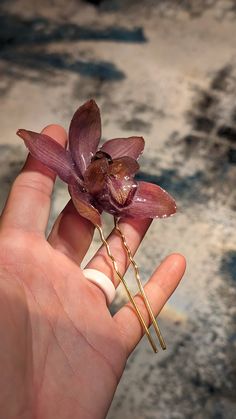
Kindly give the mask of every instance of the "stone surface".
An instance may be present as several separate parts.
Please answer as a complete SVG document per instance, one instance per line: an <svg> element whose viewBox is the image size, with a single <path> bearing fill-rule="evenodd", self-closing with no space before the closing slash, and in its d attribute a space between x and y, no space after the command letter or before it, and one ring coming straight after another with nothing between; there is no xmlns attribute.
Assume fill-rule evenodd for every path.
<svg viewBox="0 0 236 419"><path fill-rule="evenodd" d="M215 418L232 419L236 417L236 374L235 352L236 348L235 307L236 285L236 194L235 189L236 167L236 60L235 47L236 25L236 1L134 1L130 0L70 1L67 6L63 0L49 3L45 0L39 2L9 0L0 4L0 91L1 97L0 178L1 182L0 199L2 206L12 181L22 164L26 153L14 132L21 127L37 130L50 123L57 122L67 127L74 110L87 99L93 97L102 110L104 139L117 136L143 135L146 140L145 152L141 160L140 178L160 184L175 196L179 207L178 214L170 219L154 222L137 257L143 279L147 279L161 259L171 252L180 252L186 255L188 266L184 280L160 316L160 323L168 345L167 351L154 356L144 338L130 359L108 415L108 419L189 419ZM65 186L58 181L54 194L51 224L69 197ZM120 289L114 309L125 300L124 293ZM96 236L88 256L100 243ZM111 220L106 216L107 230L111 227Z"/></svg>

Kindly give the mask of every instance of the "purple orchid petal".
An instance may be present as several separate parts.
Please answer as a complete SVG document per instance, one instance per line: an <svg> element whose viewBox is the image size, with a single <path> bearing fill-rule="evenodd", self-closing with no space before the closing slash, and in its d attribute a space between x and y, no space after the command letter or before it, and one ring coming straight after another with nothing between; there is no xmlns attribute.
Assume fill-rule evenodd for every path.
<svg viewBox="0 0 236 419"><path fill-rule="evenodd" d="M115 176L116 178L123 179L123 178L133 176L139 169L139 165L136 160L130 157L127 156L116 159L114 159L112 163L109 166L109 175Z"/></svg>
<svg viewBox="0 0 236 419"><path fill-rule="evenodd" d="M170 216L176 212L176 204L173 198L164 190L160 187L156 185L146 182L138 182L138 187L131 204L126 208L120 210L120 216L125 217L123 216L142 218L164 218Z"/></svg>
<svg viewBox="0 0 236 419"><path fill-rule="evenodd" d="M97 149L100 140L101 134L101 121L99 108L94 100L90 100L80 107L78 109L75 113L71 121L69 129L69 146L72 156L72 157L81 173L83 175L85 171Z"/></svg>
<svg viewBox="0 0 236 419"><path fill-rule="evenodd" d="M68 183L74 178L78 177L73 167L73 164L70 153L63 148L62 146L49 136L42 134L22 129L17 130L17 135L23 139L31 155L44 164L49 168L57 173L58 176L64 181Z"/></svg>
<svg viewBox="0 0 236 419"><path fill-rule="evenodd" d="M132 136L134 137L122 138L118 138L109 140L104 143L100 150L105 152L107 153L114 159L125 156L128 156L137 159L143 151L145 143L143 137L138 137Z"/></svg>
<svg viewBox="0 0 236 419"><path fill-rule="evenodd" d="M69 185L69 192L71 196L74 205L79 214L90 221L95 225L97 225L101 226L101 217L99 212L91 203L91 196L88 192L83 192L79 189L78 185L74 184L75 185Z"/></svg>

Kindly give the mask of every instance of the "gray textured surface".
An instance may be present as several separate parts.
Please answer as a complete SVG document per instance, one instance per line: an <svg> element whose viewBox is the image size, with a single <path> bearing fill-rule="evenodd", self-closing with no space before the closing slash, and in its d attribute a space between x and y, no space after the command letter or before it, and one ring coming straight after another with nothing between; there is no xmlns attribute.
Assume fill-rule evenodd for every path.
<svg viewBox="0 0 236 419"><path fill-rule="evenodd" d="M235 384L236 365L235 361L236 339L235 317L236 275L236 195L235 188L236 166L236 57L235 45L236 29L236 1L115 1L97 1L101 6L94 6L89 2L40 1L1 1L0 32L0 115L1 121L0 156L1 206L12 181L23 162L25 151L14 133L20 127L38 130L49 123L57 122L67 127L74 110L88 98L93 97L102 110L104 139L117 136L143 135L146 140L146 149L141 161L141 178L160 184L175 196L179 207L179 213L171 219L154 222L137 257L143 277L147 279L157 263L170 252L180 251L187 257L188 266L184 281L160 317L160 323L168 344L168 351L154 356L145 339L129 360L109 414L108 419L182 419L195 418L232 419L236 417ZM55 191L51 223L68 198L65 187L59 182ZM121 290L118 302L124 300Z"/></svg>

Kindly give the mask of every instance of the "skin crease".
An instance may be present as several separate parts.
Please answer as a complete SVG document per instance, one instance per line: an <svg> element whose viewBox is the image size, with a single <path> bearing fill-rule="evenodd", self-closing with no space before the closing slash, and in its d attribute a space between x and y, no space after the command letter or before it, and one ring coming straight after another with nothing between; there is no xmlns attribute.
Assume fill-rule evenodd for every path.
<svg viewBox="0 0 236 419"><path fill-rule="evenodd" d="M59 216L47 241L45 235L50 208L51 196L55 175L32 157L28 157L26 164L13 185L0 220L0 340L0 417L7 419L44 419L105 418L128 357L141 339L143 332L135 314L127 303L113 318L106 305L104 294L98 287L85 279L79 266L92 240L93 230L91 223L78 215L70 201ZM156 316L178 284L185 270L185 261L182 255L174 254L164 260L151 277L145 289ZM150 224L150 220L138 220L125 219L120 225L134 254ZM118 285L104 248L101 248L87 266L104 272ZM120 271L124 273L128 264L119 239L113 232L108 240L119 265ZM59 126L53 125L45 128L43 132L54 138L63 145L66 141L65 131ZM136 300L147 323L148 316L141 298L137 295Z"/></svg>

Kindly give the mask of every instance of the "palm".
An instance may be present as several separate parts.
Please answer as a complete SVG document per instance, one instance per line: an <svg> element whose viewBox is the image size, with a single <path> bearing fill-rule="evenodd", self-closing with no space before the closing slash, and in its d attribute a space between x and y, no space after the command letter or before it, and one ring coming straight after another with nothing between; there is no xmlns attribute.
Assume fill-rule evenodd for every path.
<svg viewBox="0 0 236 419"><path fill-rule="evenodd" d="M3 337L0 349L0 362L2 370L0 381L0 416L8 418L70 418L97 419L105 417L128 356L141 338L143 331L133 311L126 305L113 318L107 308L104 295L98 287L85 279L79 266L92 239L91 225L76 214L70 203L56 222L47 242L44 236L49 211L50 197L53 181L51 173L30 157L23 171L16 180L1 218L0 287L0 333ZM156 315L178 283L184 271L184 262L182 257L175 255L166 260L155 273L147 285L147 293ZM150 223L146 220L137 223L129 221L122 224L134 253ZM117 281L106 258L106 252L103 246L90 262L90 266L106 273L117 286ZM121 272L124 273L127 267L126 255L120 253L117 238L111 233L110 242L114 256L119 260ZM55 130L55 137L65 141L64 132L56 126L47 128L52 136ZM146 322L149 318L138 296L137 300ZM83 239L79 244L78 236L81 232ZM160 294L157 300L155 293Z"/></svg>
<svg viewBox="0 0 236 419"><path fill-rule="evenodd" d="M7 240L2 244L6 250L5 260L1 261L2 265L11 266L13 261L16 269L9 268L8 279L11 283L11 292L20 296L18 301L8 298L16 317L21 313L22 322L17 319L17 330L14 330L14 321L12 333L17 333L21 338L22 343L27 340L26 356L23 374L27 371L29 381L32 385L33 392L32 396L33 410L43 417L69 417L70 410L80 412L82 417L86 418L86 410L90 411L91 418L93 409L88 407L90 403L86 398L87 391L89 386L96 408L104 410L107 406L99 405L101 398L100 391L105 392L111 397L123 370L126 359L126 354L121 340L119 331L104 302L104 296L101 291L87 281L83 276L81 269L67 257L50 246L44 239L33 236L27 237L17 232L11 234L11 242ZM58 414L58 402L63 407ZM18 276L18 283L13 279ZM61 388L56 388L59 381ZM78 401L78 391L80 396Z"/></svg>

